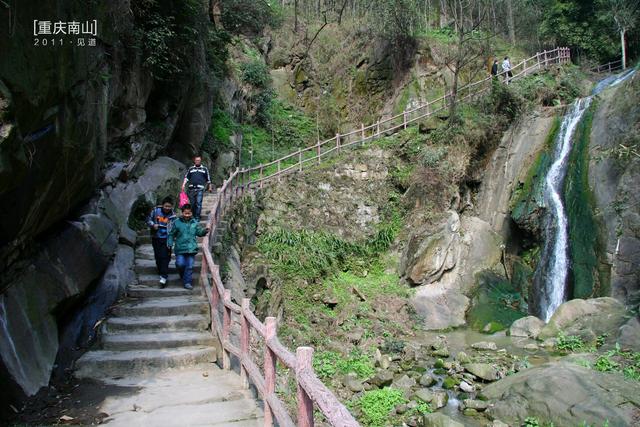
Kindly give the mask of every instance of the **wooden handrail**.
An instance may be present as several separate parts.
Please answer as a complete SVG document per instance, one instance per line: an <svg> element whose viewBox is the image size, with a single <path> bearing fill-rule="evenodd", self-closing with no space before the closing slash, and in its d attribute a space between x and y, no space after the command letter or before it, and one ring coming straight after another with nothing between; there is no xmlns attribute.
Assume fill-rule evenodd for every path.
<svg viewBox="0 0 640 427"><path fill-rule="evenodd" d="M605 72L610 73L622 69L622 59L618 59L620 60L613 61L607 62L609 63L599 65L595 67L593 67L588 71L595 73L600 73Z"/></svg>
<svg viewBox="0 0 640 427"><path fill-rule="evenodd" d="M299 347L294 354L281 344L277 336L277 320L268 316L263 324L251 310L249 299L244 298L240 305L232 301L230 291L224 288L219 267L215 262L211 253L210 236L203 238L203 257L200 278L210 305L212 330L222 346L222 363L224 369L231 369L231 356L237 357L240 363L243 383L247 388L252 383L264 402L264 426L294 426L291 416L275 392L277 360L295 374L297 391L297 426L313 426L313 408L317 407L331 426L354 427L359 425L347 409L325 385L319 380L312 367L313 348ZM296 171L302 171L304 165L343 148L375 139L396 131L445 109L452 94L446 93L436 99L388 118L378 120L373 124L351 131L297 150L271 162L248 168L234 170L218 189L208 221L212 236L218 232L218 225L235 200L249 190L263 187L264 183ZM514 79L554 63L563 64L571 61L569 48L557 48L549 52L545 51L522 61L512 68ZM475 97L489 90L494 76L459 87L458 92L461 101ZM262 371L252 357L251 334L253 329L261 339L264 345ZM239 347L231 342L231 326L234 320L240 317L241 334ZM265 168L276 165L279 170L267 174ZM302 158L305 152L313 153L312 157ZM259 171L259 177L253 177L250 173ZM293 164L281 164L287 159Z"/></svg>

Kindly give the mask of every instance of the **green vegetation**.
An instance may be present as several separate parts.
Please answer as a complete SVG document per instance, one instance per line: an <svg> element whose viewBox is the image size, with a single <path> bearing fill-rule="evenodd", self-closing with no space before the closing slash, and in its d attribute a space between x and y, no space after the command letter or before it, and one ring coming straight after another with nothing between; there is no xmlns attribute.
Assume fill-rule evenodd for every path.
<svg viewBox="0 0 640 427"><path fill-rule="evenodd" d="M557 338L556 348L561 351L567 351L571 352L582 351L587 350L588 346L583 340L583 339L578 336L569 335L569 336L560 333Z"/></svg>
<svg viewBox="0 0 640 427"><path fill-rule="evenodd" d="M569 238L572 278L572 293L574 298L585 298L608 295L610 268L604 268L607 264L605 250L600 230L600 225L594 216L595 204L589 185L589 142L591 131L591 126L595 105L585 112L584 117L577 127L571 152L568 160L570 165L565 182L564 196L569 226ZM586 234L584 230L592 230Z"/></svg>
<svg viewBox="0 0 640 427"><path fill-rule="evenodd" d="M316 353L314 356L313 366L315 371L319 377L324 380L329 380L334 377L337 373L344 375L351 373L355 373L359 379L369 379L375 372L373 360L367 355L356 349L355 349L345 358L336 352L326 351Z"/></svg>
<svg viewBox="0 0 640 427"><path fill-rule="evenodd" d="M397 405L403 404L407 403L407 399L405 399L401 390L386 387L382 389L369 391L365 392L361 398L356 401L354 406L362 412L362 416L361 420L365 426L380 427L387 425L390 413Z"/></svg>

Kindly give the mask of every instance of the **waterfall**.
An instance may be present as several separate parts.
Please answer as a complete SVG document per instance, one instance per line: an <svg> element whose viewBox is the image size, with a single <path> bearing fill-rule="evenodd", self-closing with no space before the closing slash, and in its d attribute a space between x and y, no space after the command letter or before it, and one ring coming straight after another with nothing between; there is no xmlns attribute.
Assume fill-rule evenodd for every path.
<svg viewBox="0 0 640 427"><path fill-rule="evenodd" d="M535 274L536 280L539 284L538 295L538 303L539 315L544 321L548 321L556 310L567 299L567 280L570 261L568 251L568 222L563 202L563 195L564 181L567 169L567 161L572 145L575 130L591 103L592 97L606 88L616 86L634 74L635 70L631 70L622 74L605 78L595 86L591 96L579 99L574 102L564 117L555 145L554 159L545 179L544 188L544 202L548 210L547 222L544 232L544 246L539 264Z"/></svg>

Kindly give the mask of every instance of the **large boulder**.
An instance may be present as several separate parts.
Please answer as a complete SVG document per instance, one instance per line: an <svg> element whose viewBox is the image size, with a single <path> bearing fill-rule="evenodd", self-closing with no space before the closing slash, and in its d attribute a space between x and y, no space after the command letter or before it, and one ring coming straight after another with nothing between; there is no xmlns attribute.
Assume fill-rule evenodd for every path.
<svg viewBox="0 0 640 427"><path fill-rule="evenodd" d="M422 245L420 238L414 236L404 252L400 270L409 283L420 284L411 302L416 311L424 320L424 328L434 330L461 326L466 323L465 314L469 308L470 300L467 295L471 294L475 282L474 278L478 272L495 266L501 260L500 239L487 223L475 217L459 217L457 213L451 211L446 221L441 224L435 238L425 233Z"/></svg>
<svg viewBox="0 0 640 427"><path fill-rule="evenodd" d="M424 415L423 422L425 427L464 427L463 423L460 423L441 413L432 413Z"/></svg>
<svg viewBox="0 0 640 427"><path fill-rule="evenodd" d="M509 335L516 337L527 337L531 338L536 339L545 325L544 321L534 316L528 316L521 318L514 321L509 330Z"/></svg>
<svg viewBox="0 0 640 427"><path fill-rule="evenodd" d="M566 335L575 335L591 339L604 334L611 336L615 335L620 327L626 320L627 313L624 305L615 299L608 297L602 297L588 300L576 299L566 302L559 306L547 324L541 331L538 338L542 340L556 336L561 332Z"/></svg>
<svg viewBox="0 0 640 427"><path fill-rule="evenodd" d="M491 416L506 422L510 425L519 425L528 417L535 417L562 426L581 425L584 421L588 425L602 425L606 422L612 426L633 426L640 406L640 383L628 380L619 375L608 374L566 362L544 364L507 377L484 388L483 393L494 404L487 409Z"/></svg>
<svg viewBox="0 0 640 427"><path fill-rule="evenodd" d="M640 352L640 322L637 316L628 320L624 325L620 327L619 332L618 342L623 349L627 349L636 352Z"/></svg>

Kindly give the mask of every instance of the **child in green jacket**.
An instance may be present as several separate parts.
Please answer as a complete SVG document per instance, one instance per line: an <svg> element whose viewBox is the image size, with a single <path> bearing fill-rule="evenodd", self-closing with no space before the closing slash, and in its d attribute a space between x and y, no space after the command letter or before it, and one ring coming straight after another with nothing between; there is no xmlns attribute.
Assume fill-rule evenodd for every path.
<svg viewBox="0 0 640 427"><path fill-rule="evenodd" d="M195 256L198 251L197 237L205 236L210 230L209 225L205 228L199 225L197 221L193 217L191 205L187 204L182 207L182 216L173 222L168 234L167 246L170 248L174 247L174 252L176 256L176 266L184 285L184 289L192 289L192 273Z"/></svg>

